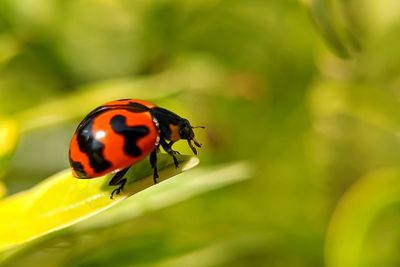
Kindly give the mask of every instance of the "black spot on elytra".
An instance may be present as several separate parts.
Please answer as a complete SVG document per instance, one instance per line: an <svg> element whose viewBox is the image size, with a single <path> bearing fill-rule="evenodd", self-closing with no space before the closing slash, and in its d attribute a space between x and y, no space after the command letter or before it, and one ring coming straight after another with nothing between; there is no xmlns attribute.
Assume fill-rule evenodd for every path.
<svg viewBox="0 0 400 267"><path fill-rule="evenodd" d="M129 101L128 103L123 103L125 104L119 103L117 103L110 105L103 106L98 108L99 109L103 108L110 109L123 109L127 110L131 112L138 113L147 112L151 110L151 109L144 105L136 102ZM122 99L117 101L123 101L128 100L130 99Z"/></svg>
<svg viewBox="0 0 400 267"><path fill-rule="evenodd" d="M94 138L93 129L93 120L88 120L86 124L82 125L79 129L77 135L78 144L81 151L85 153L88 156L91 167L98 173L104 171L110 167L111 167L111 163L105 159L103 155L104 145L100 142Z"/></svg>
<svg viewBox="0 0 400 267"><path fill-rule="evenodd" d="M83 178L87 177L87 175L84 169L82 164L80 163L82 162L74 161L71 159L70 160L70 164L74 170L77 175L81 178Z"/></svg>
<svg viewBox="0 0 400 267"><path fill-rule="evenodd" d="M150 111L151 109L139 103L135 102L129 102L128 107L127 105L127 110L131 111L132 112L138 113Z"/></svg>
<svg viewBox="0 0 400 267"><path fill-rule="evenodd" d="M126 118L121 115L115 115L111 120L111 125L113 130L117 133L123 135L125 142L124 149L125 153L133 157L139 157L142 153L141 149L137 145L137 141L141 138L147 135L149 131L148 127L144 126L128 126L126 123Z"/></svg>

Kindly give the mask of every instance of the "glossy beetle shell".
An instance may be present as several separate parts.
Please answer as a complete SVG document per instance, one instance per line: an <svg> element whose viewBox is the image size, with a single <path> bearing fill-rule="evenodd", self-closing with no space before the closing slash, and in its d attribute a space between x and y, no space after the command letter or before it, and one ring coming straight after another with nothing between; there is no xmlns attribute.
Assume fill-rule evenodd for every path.
<svg viewBox="0 0 400 267"><path fill-rule="evenodd" d="M69 157L74 176L81 178L91 178L101 176L111 172L115 172L130 166L142 159L157 148L159 137L158 123L152 116L148 110L142 110L129 106L133 101L148 108L156 106L150 102L139 100L119 100L107 103L92 111L80 124L74 134L70 146Z"/></svg>

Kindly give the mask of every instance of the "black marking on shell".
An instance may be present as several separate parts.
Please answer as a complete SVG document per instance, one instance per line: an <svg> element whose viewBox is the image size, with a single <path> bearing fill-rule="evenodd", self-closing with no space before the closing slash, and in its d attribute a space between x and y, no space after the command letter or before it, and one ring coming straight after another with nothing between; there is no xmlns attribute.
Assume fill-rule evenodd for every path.
<svg viewBox="0 0 400 267"><path fill-rule="evenodd" d="M151 110L151 109L139 103L135 102L129 102L127 109L130 111L139 113L140 112L146 112Z"/></svg>
<svg viewBox="0 0 400 267"><path fill-rule="evenodd" d="M150 131L147 126L141 125L143 126L128 126L126 123L126 117L122 115L115 115L111 120L111 125L113 130L118 134L122 135L125 140L124 149L125 153L133 157L137 157L142 155L142 151L137 145L137 141L141 138L147 135Z"/></svg>
<svg viewBox="0 0 400 267"><path fill-rule="evenodd" d="M90 164L94 171L98 173L104 171L112 166L111 162L106 160L103 155L104 148L104 144L95 139L93 131L93 125L94 119L89 120L89 118L84 125L82 123L78 129L77 136L78 143L80 150L88 156Z"/></svg>
<svg viewBox="0 0 400 267"><path fill-rule="evenodd" d="M74 170L75 172L79 177L80 178L87 178L87 175L81 162L77 161L72 161L74 160L70 159L70 164Z"/></svg>

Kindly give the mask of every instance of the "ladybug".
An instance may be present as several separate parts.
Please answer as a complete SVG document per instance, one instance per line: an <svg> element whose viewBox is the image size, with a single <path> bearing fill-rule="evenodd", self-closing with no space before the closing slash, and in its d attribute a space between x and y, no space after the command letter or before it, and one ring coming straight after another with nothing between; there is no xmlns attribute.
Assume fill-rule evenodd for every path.
<svg viewBox="0 0 400 267"><path fill-rule="evenodd" d="M172 150L172 144L181 139L186 140L193 153L197 154L196 146L200 148L201 144L195 139L193 128L205 128L203 127L192 127L189 121L166 109L157 106L147 101L134 99L124 99L109 102L96 108L87 115L78 126L71 140L69 152L69 159L73 176L83 179L94 178L110 173L115 173L108 185L118 187L112 191L110 198L112 199L114 194L119 194L128 180L124 176L130 167L150 154L150 163L153 170L154 183L157 183L158 174L157 165L157 156L160 146L171 156L177 168L179 164L176 156L179 152Z"/></svg>

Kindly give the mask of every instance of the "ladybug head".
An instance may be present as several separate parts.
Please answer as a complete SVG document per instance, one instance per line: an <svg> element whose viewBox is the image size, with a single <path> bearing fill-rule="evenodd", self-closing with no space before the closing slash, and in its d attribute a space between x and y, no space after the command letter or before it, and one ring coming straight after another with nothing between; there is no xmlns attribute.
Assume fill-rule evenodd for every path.
<svg viewBox="0 0 400 267"><path fill-rule="evenodd" d="M183 119L179 125L178 124L179 134L180 138L183 139L187 140L189 146L192 150L195 155L197 154L197 151L195 147L193 146L192 141L196 146L200 148L202 146L201 145L195 138L195 136L193 130L195 128L205 128L202 126L192 127L187 119Z"/></svg>

